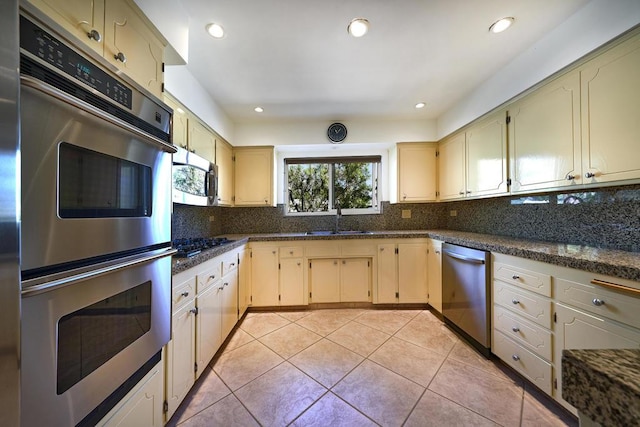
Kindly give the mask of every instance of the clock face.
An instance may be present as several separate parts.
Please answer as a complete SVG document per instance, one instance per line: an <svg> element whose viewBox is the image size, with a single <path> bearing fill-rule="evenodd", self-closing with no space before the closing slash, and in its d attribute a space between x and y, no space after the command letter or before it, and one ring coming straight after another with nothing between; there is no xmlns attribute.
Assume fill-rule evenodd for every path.
<svg viewBox="0 0 640 427"><path fill-rule="evenodd" d="M345 125L341 123L334 123L329 126L327 131L327 135L330 140L334 143L340 143L346 138L347 134L347 129Z"/></svg>

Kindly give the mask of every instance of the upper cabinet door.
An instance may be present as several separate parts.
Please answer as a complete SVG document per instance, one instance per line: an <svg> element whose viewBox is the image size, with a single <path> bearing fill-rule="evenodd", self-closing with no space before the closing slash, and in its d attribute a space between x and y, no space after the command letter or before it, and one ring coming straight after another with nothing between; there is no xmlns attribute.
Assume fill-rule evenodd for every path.
<svg viewBox="0 0 640 427"><path fill-rule="evenodd" d="M578 72L572 72L553 81L509 107L510 125L509 133L512 174L512 193L546 189L561 188L582 183L581 172L579 81Z"/></svg>
<svg viewBox="0 0 640 427"><path fill-rule="evenodd" d="M243 147L235 149L235 206L273 206L274 156L274 151L273 147Z"/></svg>
<svg viewBox="0 0 640 427"><path fill-rule="evenodd" d="M465 197L465 132L456 135L451 138L444 141L439 145L439 191L441 200L460 198Z"/></svg>
<svg viewBox="0 0 640 427"><path fill-rule="evenodd" d="M110 62L122 70L141 85L159 98L162 99L163 67L163 59L164 45L158 36L150 29L150 25L139 11L125 0L108 0L105 6L104 56Z"/></svg>
<svg viewBox="0 0 640 427"><path fill-rule="evenodd" d="M210 131L194 117L189 118L188 139L188 146L189 150L213 163L215 162L215 138L212 132Z"/></svg>
<svg viewBox="0 0 640 427"><path fill-rule="evenodd" d="M506 111L501 110L469 128L466 133L466 155L467 177L465 194L469 197L504 194L508 192L507 177L507 134Z"/></svg>
<svg viewBox="0 0 640 427"><path fill-rule="evenodd" d="M216 164L218 167L218 204L228 206L232 205L233 189L233 151L231 146L225 142L216 137L215 144L216 148L215 153Z"/></svg>
<svg viewBox="0 0 640 427"><path fill-rule="evenodd" d="M172 124L172 141L174 145L187 149L188 147L188 141L187 137L188 133L188 115L183 106L176 100L165 93L164 98L164 102L173 109Z"/></svg>
<svg viewBox="0 0 640 427"><path fill-rule="evenodd" d="M640 92L640 34L615 47L590 61L580 70L581 90L583 158L584 183L605 182L640 178Z"/></svg>
<svg viewBox="0 0 640 427"><path fill-rule="evenodd" d="M398 145L398 202L415 202L436 201L436 156L437 144L433 143L402 143Z"/></svg>
<svg viewBox="0 0 640 427"><path fill-rule="evenodd" d="M27 0L41 10L63 27L77 37L83 42L101 55L103 52L104 28L104 0Z"/></svg>

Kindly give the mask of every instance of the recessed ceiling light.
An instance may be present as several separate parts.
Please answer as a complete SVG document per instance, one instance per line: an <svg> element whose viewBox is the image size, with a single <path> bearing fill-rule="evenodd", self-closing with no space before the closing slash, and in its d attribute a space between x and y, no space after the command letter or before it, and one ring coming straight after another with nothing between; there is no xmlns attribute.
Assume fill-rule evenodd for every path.
<svg viewBox="0 0 640 427"><path fill-rule="evenodd" d="M420 109L425 107L427 105L423 102L420 102L415 105L416 110L417 109Z"/></svg>
<svg viewBox="0 0 640 427"><path fill-rule="evenodd" d="M224 36L224 30L222 26L218 24L214 23L213 23L206 25L206 30L212 37L217 38L223 38Z"/></svg>
<svg viewBox="0 0 640 427"><path fill-rule="evenodd" d="M264 110L263 108L258 106L259 107L255 107L254 110L254 111L258 113L262 113Z"/></svg>
<svg viewBox="0 0 640 427"><path fill-rule="evenodd" d="M354 37L358 38L364 36L368 31L370 25L368 20L363 18L354 18L349 24L347 29L349 33Z"/></svg>
<svg viewBox="0 0 640 427"><path fill-rule="evenodd" d="M510 27L513 23L515 18L511 17L505 17L495 22L489 27L489 31L493 33L499 33L504 31Z"/></svg>

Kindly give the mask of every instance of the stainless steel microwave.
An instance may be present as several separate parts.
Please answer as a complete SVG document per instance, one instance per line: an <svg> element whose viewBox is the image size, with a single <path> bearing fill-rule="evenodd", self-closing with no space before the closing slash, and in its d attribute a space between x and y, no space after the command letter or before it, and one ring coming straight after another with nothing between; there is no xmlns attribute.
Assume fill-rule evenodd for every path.
<svg viewBox="0 0 640 427"><path fill-rule="evenodd" d="M172 185L172 199L174 203L199 206L215 206L218 202L218 181L217 166L206 159L195 154L183 148L177 147L177 152L173 154Z"/></svg>

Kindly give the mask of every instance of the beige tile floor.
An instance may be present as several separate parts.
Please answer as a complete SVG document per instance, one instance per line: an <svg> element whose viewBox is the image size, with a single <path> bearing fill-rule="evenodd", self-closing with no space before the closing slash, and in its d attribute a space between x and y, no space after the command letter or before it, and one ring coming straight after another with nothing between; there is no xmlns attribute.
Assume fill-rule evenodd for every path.
<svg viewBox="0 0 640 427"><path fill-rule="evenodd" d="M497 362L485 359L444 325L435 315L424 310L326 309L319 310L276 312L249 312L235 331L220 354L215 357L170 421L168 426L376 426L552 426L577 425L577 421Z"/></svg>

